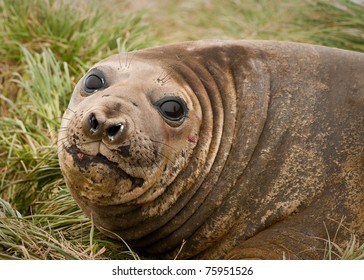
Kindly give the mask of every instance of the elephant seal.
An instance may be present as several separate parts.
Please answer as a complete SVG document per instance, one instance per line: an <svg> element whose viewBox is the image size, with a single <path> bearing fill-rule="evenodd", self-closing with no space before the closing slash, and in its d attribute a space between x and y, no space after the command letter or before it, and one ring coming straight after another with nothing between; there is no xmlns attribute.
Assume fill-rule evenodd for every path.
<svg viewBox="0 0 364 280"><path fill-rule="evenodd" d="M114 237L118 235L135 248L162 258L234 259L323 259L327 239L343 245L351 233L362 239L364 235L364 75L364 54L320 46L296 43L267 41L196 41L162 46L109 57L96 64L76 85L59 133L59 160L67 185L79 206L105 234Z"/></svg>

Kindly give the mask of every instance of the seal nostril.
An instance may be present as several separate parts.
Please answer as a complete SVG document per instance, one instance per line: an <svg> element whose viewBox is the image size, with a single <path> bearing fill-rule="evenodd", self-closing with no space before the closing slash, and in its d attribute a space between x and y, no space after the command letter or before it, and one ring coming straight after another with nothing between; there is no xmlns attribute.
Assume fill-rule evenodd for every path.
<svg viewBox="0 0 364 280"><path fill-rule="evenodd" d="M115 135L119 134L118 133L123 131L124 129L124 124L120 123L115 125L114 125L108 128L107 128L106 132L108 137L110 140L114 140Z"/></svg>
<svg viewBox="0 0 364 280"><path fill-rule="evenodd" d="M99 126L99 122L97 120L96 115L95 117L94 113L91 113L89 120L90 127L90 131L94 133L96 132Z"/></svg>

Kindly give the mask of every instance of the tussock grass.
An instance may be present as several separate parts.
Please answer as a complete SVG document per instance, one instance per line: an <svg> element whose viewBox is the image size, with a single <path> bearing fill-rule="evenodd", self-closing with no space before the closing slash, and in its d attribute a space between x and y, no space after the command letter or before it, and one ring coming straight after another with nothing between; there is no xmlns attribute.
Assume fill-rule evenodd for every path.
<svg viewBox="0 0 364 280"><path fill-rule="evenodd" d="M90 220L84 217L79 210L68 214L56 215L33 215L26 217L22 217L21 214L12 208L9 203L0 198L0 259L99 259L122 258L136 257L136 255L128 251L123 252L124 248L119 244L115 244L106 238L100 239L100 233L96 232ZM111 246L112 250L106 248Z"/></svg>
<svg viewBox="0 0 364 280"><path fill-rule="evenodd" d="M364 244L356 235L343 225L343 221L337 222L338 226L335 236L330 237L329 233L327 232L326 247L324 253L324 260L364 260ZM348 236L348 239L340 242L338 242L336 236L339 231L343 231ZM327 231L326 225L325 226Z"/></svg>
<svg viewBox="0 0 364 280"><path fill-rule="evenodd" d="M330 260L334 259L347 260L364 260L364 243L361 243L358 239L356 235L352 234L349 240L346 244L347 245L341 245L334 242L330 241L327 242L327 250L325 253L324 259Z"/></svg>
<svg viewBox="0 0 364 280"><path fill-rule="evenodd" d="M229 0L223 1L205 0L201 1L187 0L177 0L175 1L169 1L163 9L165 12L155 20L155 29L157 29L158 35L166 41L171 42L185 40L212 39L273 39L277 40L286 39L289 29L288 23L293 22L296 10L300 9L307 4L303 1L281 0Z"/></svg>
<svg viewBox="0 0 364 280"><path fill-rule="evenodd" d="M4 214L5 213L0 212L0 217L1 221L0 226L0 258L3 259L87 259L92 257L86 253L90 250L85 246L72 244L64 238L60 232L56 233L45 229L36 225L30 220Z"/></svg>
<svg viewBox="0 0 364 280"><path fill-rule="evenodd" d="M162 13L159 9L158 16L152 23L157 31L157 35L167 42L172 42L184 40L213 39L252 39L275 40L287 40L317 44L364 52L364 2L347 0L305 0L301 1L287 0L228 0L224 1L214 0L204 0L198 1L188 0L167 1ZM152 13L151 17L156 16Z"/></svg>
<svg viewBox="0 0 364 280"><path fill-rule="evenodd" d="M18 72L23 76L22 69L24 65L22 48L26 48L31 53L40 53L45 49L49 49L54 55L57 60L67 63L72 77L76 80L80 77L84 70L88 68L97 61L113 53L119 48L125 50L131 50L149 46L152 40L147 31L147 25L143 22L140 14L128 14L124 12L106 13L104 8L97 6L96 0L93 4L86 1L78 1L76 6L72 1L60 0L0 0L0 54L1 58L0 65L0 77L2 94L15 100L18 88L12 84L12 72ZM8 110L5 103L0 101L0 115ZM120 9L125 5L123 1L119 1ZM107 18L103 14L108 14Z"/></svg>
<svg viewBox="0 0 364 280"><path fill-rule="evenodd" d="M333 1L326 0L322 1L313 1L307 8L300 11L299 16L295 22L298 38L301 41L314 43L328 46L335 47L357 51L364 52L364 1L337 0Z"/></svg>
<svg viewBox="0 0 364 280"><path fill-rule="evenodd" d="M46 48L52 50L58 60L66 62L71 65L77 70L81 67L88 66L117 48L117 42L121 39L121 43L133 49L145 46L146 38L145 29L147 25L142 24L140 16L135 14L117 13L110 14L105 18L104 8L85 1L76 3L59 0L1 0L0 5L0 22L2 39L0 43L1 54L7 60L18 61L21 56L19 46L25 46L28 50L39 52Z"/></svg>
<svg viewBox="0 0 364 280"><path fill-rule="evenodd" d="M0 166L9 171L17 171L4 173L4 177L1 183L4 196L20 211L24 214L30 214L30 209L38 195L42 193L49 183L56 184L57 179L61 179L56 152L55 153L57 133L62 113L66 105L68 96L72 90L72 85L68 70L67 64L58 63L50 50L45 50L40 54L31 55L27 49L22 48L24 63L27 67L22 77L18 74L14 77L19 89L17 103L4 99L11 109L6 118L0 118L0 124L2 128L0 135L2 151L7 151L6 161L1 161Z"/></svg>
<svg viewBox="0 0 364 280"><path fill-rule="evenodd" d="M74 201L65 185L58 165L56 140L62 114L66 108L75 83L93 63L113 53L141 48L154 45L156 41L163 42L216 38L223 39L283 39L324 44L363 51L363 6L345 0L323 1L259 0L197 1L193 0L158 2L164 8L146 11L143 16L138 12L129 13L124 3L116 9L105 13L97 2L83 1L81 5L74 5L71 1L53 0L0 0L0 76L0 259L107 259L140 258L122 242L116 242L102 235L83 214ZM364 246L356 237L352 237L346 248L329 242L330 258L364 258Z"/></svg>
<svg viewBox="0 0 364 280"><path fill-rule="evenodd" d="M74 84L91 64L110 54L141 47L149 41L144 33L145 27L139 15L127 15L111 17L117 22L113 25L109 25L109 20L102 17L102 10L91 8L82 10L69 3L60 1L8 1L0 1L0 33L3 39L0 43L0 52L3 59L0 64L5 71L1 73L0 116L0 258L20 259L81 259L130 258L130 252L121 244L115 244L101 234L83 214L79 209L65 186L58 164L56 140L61 118L73 89Z"/></svg>

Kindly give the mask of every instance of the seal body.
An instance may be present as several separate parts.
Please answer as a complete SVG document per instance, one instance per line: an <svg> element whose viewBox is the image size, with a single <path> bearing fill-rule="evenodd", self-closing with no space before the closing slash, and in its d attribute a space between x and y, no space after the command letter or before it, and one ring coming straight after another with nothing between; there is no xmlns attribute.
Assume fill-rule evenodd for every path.
<svg viewBox="0 0 364 280"><path fill-rule="evenodd" d="M364 232L364 54L320 46L283 42L261 41L197 41L152 48L132 53L112 56L96 64L82 79L75 88L59 134L59 161L67 184L79 206L104 233L112 237L120 236L132 246L164 258L236 259L241 258L268 259L323 259L327 239L341 245L348 241L351 233L362 239Z"/></svg>

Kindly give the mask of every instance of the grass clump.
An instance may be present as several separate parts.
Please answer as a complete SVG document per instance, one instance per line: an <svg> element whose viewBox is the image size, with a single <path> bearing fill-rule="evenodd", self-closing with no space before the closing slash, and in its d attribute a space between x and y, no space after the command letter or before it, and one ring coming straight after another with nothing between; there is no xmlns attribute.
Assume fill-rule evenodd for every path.
<svg viewBox="0 0 364 280"><path fill-rule="evenodd" d="M40 53L45 49L51 50L57 60L67 63L72 77L77 80L83 72L97 61L113 53L118 49L131 50L148 46L152 40L146 31L148 26L142 22L142 17L140 13L127 14L123 13L111 13L104 9L96 6L96 2L84 1L75 5L73 1L61 0L0 0L0 55L2 59L0 63L0 88L5 96L15 99L19 89L11 83L13 72L19 72L22 76L23 58L22 48L26 48L31 53ZM0 100L0 117L7 109L6 104ZM122 1L117 5L124 6L124 2Z"/></svg>
<svg viewBox="0 0 364 280"><path fill-rule="evenodd" d="M12 209L4 200L0 199L0 259L77 259L88 258L85 253L86 249L79 246L73 245L60 235L58 236L53 233L35 225L31 220L23 219L18 212Z"/></svg>
<svg viewBox="0 0 364 280"><path fill-rule="evenodd" d="M342 260L364 260L364 243L361 243L356 236L357 235L351 235L350 239L347 243L347 245L343 247L333 243L330 244L332 254L336 256L338 258ZM328 259L332 259L332 257L328 257Z"/></svg>
<svg viewBox="0 0 364 280"><path fill-rule="evenodd" d="M338 228L335 235L332 239L327 232L329 238L326 240L326 246L324 254L324 260L364 260L364 243L358 237L358 236L353 233L347 228L343 225L343 221L338 222ZM336 239L336 234L340 231L344 231L348 238L349 239L339 242Z"/></svg>
<svg viewBox="0 0 364 280"><path fill-rule="evenodd" d="M24 63L27 67L23 76L17 75L15 81L19 87L17 103L3 97L10 109L7 117L0 118L0 125L2 129L0 133L0 140L1 150L6 152L6 159L0 162L0 168L5 171L0 185L3 196L23 214L31 214L31 207L38 196L46 187L49 183L56 184L57 179L61 179L56 152L56 140L59 123L71 89L72 85L68 70L67 64L58 63L50 50L46 50L42 53L31 55L29 51L23 48Z"/></svg>
<svg viewBox="0 0 364 280"><path fill-rule="evenodd" d="M305 0L301 1L287 0L228 0L224 1L214 0L197 1L189 0L168 1L164 8L166 12L153 21L158 35L168 42L187 40L210 39L252 39L296 41L300 42L311 43L364 52L364 2L347 0ZM172 13L174 17L168 16Z"/></svg>
<svg viewBox="0 0 364 280"><path fill-rule="evenodd" d="M169 41L189 40L208 39L273 39L277 40L286 38L288 30L287 23L294 21L295 10L304 7L305 1L279 0L242 0L208 1L177 0L175 1L169 1L165 8L168 12L155 20L158 22L158 32L157 34ZM168 25L162 23L168 21ZM168 15L173 13L174 17Z"/></svg>
<svg viewBox="0 0 364 280"><path fill-rule="evenodd" d="M31 51L41 52L45 48L49 48L54 53L56 58L78 68L94 62L117 48L117 41L121 40L123 44L133 49L145 46L146 39L145 32L146 26L141 23L141 15L130 15L115 13L104 16L105 10L89 2L85 1L79 5L71 1L53 0L1 0L0 5L1 23L0 33L2 38L0 45L1 54L5 59L18 62L21 56L20 45Z"/></svg>
<svg viewBox="0 0 364 280"><path fill-rule="evenodd" d="M100 232L95 232L93 225L90 221L79 213L78 216L73 213L61 215L35 215L23 217L4 200L0 198L0 259L66 259L68 260L105 259L129 256L130 252L123 252L122 246L110 242L112 241L106 239L100 240ZM106 247L113 248L107 250Z"/></svg>
<svg viewBox="0 0 364 280"><path fill-rule="evenodd" d="M337 0L333 1L325 0L320 1L312 1L307 7L307 8L300 11L299 16L295 22L298 38L301 41L314 43L332 47L364 52L364 1Z"/></svg>

